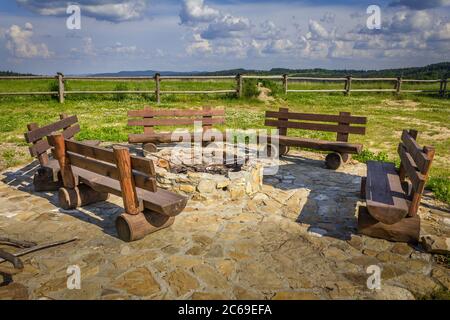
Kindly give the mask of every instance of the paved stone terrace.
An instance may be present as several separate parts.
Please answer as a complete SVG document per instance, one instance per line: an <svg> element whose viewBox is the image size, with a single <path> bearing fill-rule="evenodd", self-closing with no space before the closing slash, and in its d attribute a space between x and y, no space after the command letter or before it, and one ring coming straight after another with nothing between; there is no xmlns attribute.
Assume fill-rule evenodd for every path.
<svg viewBox="0 0 450 320"><path fill-rule="evenodd" d="M80 238L76 242L24 256L25 269L11 278L3 274L3 285L0 289L0 298L61 299L414 299L450 287L450 269L420 248L356 235L356 208L358 204L360 177L365 174L365 165L354 162L335 172L324 169L323 155L302 152L284 160L278 176L266 178L263 190L251 199L223 203L215 200L200 202L191 201L172 227L148 236L140 241L127 244L116 238L114 223L115 217L123 212L120 198L112 196L108 202L89 206L78 210L64 211L56 206L56 196L51 193L34 193L30 184L33 165L4 172L0 179L0 233L13 238L35 241L41 243L74 237ZM429 196L425 198L421 211L423 234L450 235L448 207L440 207ZM366 268L370 265L379 265L382 269L382 289L378 291L368 290ZM68 290L66 269L70 265L80 265L82 276L82 290Z"/></svg>

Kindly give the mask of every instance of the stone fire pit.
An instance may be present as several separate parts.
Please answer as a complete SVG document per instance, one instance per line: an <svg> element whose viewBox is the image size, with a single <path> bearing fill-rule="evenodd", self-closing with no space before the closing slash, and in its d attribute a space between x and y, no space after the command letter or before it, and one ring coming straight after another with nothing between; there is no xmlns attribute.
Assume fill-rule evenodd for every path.
<svg viewBox="0 0 450 320"><path fill-rule="evenodd" d="M201 201L215 199L227 199L236 200L244 197L253 195L261 190L263 181L263 174L264 164L259 160L252 156L247 158L239 156L239 161L233 160L224 166L222 163L212 163L200 156L192 157L192 146L184 148L177 147L176 152L172 146L164 146L155 153L147 153L146 157L153 159L155 163L155 167L157 175L157 183L159 187L185 195L194 200ZM217 152L223 152L223 148L217 148Z"/></svg>

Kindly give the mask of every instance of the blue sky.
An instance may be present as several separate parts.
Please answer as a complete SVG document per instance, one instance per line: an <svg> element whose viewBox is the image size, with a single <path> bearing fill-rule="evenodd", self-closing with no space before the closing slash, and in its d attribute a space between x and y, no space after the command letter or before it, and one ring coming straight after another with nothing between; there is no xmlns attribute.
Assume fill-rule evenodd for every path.
<svg viewBox="0 0 450 320"><path fill-rule="evenodd" d="M59 71L69 74L77 74L131 70L209 71L236 68L270 69L275 67L302 68L322 67L336 69L373 69L418 66L450 60L450 0L323 1L319 0L280 1L270 0L257 1L229 0L173 0L167 1L149 0L81 0L75 1L53 0L11 0L0 2L0 69L41 74L52 74ZM69 30L66 26L68 4L78 4L81 10L81 30ZM381 30L369 30L365 24L369 16L365 11L369 5L378 5L381 10Z"/></svg>

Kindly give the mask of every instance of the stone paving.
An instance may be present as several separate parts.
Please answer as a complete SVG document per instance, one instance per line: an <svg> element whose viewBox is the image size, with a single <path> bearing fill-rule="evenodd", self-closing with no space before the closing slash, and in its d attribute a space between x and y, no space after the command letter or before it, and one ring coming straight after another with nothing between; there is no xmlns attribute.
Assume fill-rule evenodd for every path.
<svg viewBox="0 0 450 320"><path fill-rule="evenodd" d="M359 200L360 177L365 174L365 165L353 162L335 172L325 169L322 155L298 151L294 157L285 158L277 175L265 178L263 188L251 198L223 201L190 201L184 212L177 217L173 226L133 243L124 243L116 237L114 220L123 210L120 197L111 196L110 201L67 212L56 207L56 196L52 193L34 193L30 184L34 165L5 171L0 178L0 235L41 243L77 237L79 241L24 256L25 270L11 277L3 273L3 284L0 288L0 299L35 299L410 299L419 298L450 287L450 271L447 262L439 262L438 256L425 253L421 246L417 247L356 235L356 211ZM437 203L429 194L421 207L422 233L446 237L450 235L449 208ZM368 290L366 267L377 264L382 270L381 290ZM81 268L81 290L67 290L67 267L76 264Z"/></svg>

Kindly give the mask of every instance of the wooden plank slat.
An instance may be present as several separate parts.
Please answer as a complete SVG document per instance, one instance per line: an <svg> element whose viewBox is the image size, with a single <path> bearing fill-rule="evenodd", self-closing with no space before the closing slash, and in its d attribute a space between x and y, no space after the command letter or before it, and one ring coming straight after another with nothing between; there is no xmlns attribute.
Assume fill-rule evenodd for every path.
<svg viewBox="0 0 450 320"><path fill-rule="evenodd" d="M67 118L66 118L48 125L46 126L40 127L34 130L30 131L28 131L25 135L26 140L29 144L37 140L50 135L54 132L60 130L61 130L66 127L77 123L78 121L77 116L72 116Z"/></svg>
<svg viewBox="0 0 450 320"><path fill-rule="evenodd" d="M409 134L407 130L403 130L402 134L401 139L408 152L411 156L416 164L419 170L422 174L426 174L431 162L413 137Z"/></svg>
<svg viewBox="0 0 450 320"><path fill-rule="evenodd" d="M36 157L50 149L51 147L48 142L49 141L43 140L38 140L33 145L29 147L30 154L32 157Z"/></svg>
<svg viewBox="0 0 450 320"><path fill-rule="evenodd" d="M118 181L119 179L119 172L116 166L108 163L99 161L91 158L84 157L74 153L68 152L68 155L72 165L73 166L90 171L102 176L105 176ZM134 180L137 187L153 192L157 190L156 184L156 180L152 177L143 174L139 172L133 171Z"/></svg>
<svg viewBox="0 0 450 320"><path fill-rule="evenodd" d="M414 190L422 190L424 186L425 182L425 177L419 170L414 160L408 152L406 148L403 143L400 143L398 147L398 153L400 157L401 162L406 174L411 181Z"/></svg>
<svg viewBox="0 0 450 320"><path fill-rule="evenodd" d="M202 125L208 125L219 124L224 123L225 119L221 117L211 118L207 119L201 118L187 118L165 119L160 119L150 118L134 120L128 120L128 126L163 126L186 125L193 125L195 121L202 122Z"/></svg>
<svg viewBox="0 0 450 320"><path fill-rule="evenodd" d="M66 140L66 146L67 150L73 153L79 154L83 156L99 160L110 164L115 165L115 160L114 156L113 151L102 147L88 145L78 142L74 141ZM150 159L147 159L140 157L131 156L131 162L133 170L141 172L148 175L155 176L155 171L153 163Z"/></svg>
<svg viewBox="0 0 450 320"><path fill-rule="evenodd" d="M78 123L76 124L71 126L67 128L62 132L65 139L70 139L72 138L81 130L79 125Z"/></svg>
<svg viewBox="0 0 450 320"><path fill-rule="evenodd" d="M295 120L315 121L324 122L333 122L337 123L341 122L353 124L367 124L367 118L358 116L345 116L335 115L321 114L299 113L289 112L289 113L274 111L266 111L266 118L283 118Z"/></svg>
<svg viewBox="0 0 450 320"><path fill-rule="evenodd" d="M148 109L138 110L134 110L128 111L128 116L131 117L182 117L205 116L225 116L225 109L216 109L206 110L202 109L196 110L191 110L157 109Z"/></svg>
<svg viewBox="0 0 450 320"><path fill-rule="evenodd" d="M158 188L156 192L151 192L137 187L136 192L137 192L139 201L142 201L145 208L167 216L175 216L182 212L187 203L187 198L175 193L159 188ZM80 181L90 186L94 189L100 192L105 192L117 195L118 196L122 196L119 181L113 179L105 176L99 175L81 168L74 167L74 174L80 178Z"/></svg>
<svg viewBox="0 0 450 320"><path fill-rule="evenodd" d="M332 151L340 153L348 153L357 154L362 151L363 145L345 142L335 141L330 141L315 139L298 137L280 136L274 137L268 136L266 138L268 143L270 143L272 139L278 139L280 145L292 146L305 148L309 148L324 151Z"/></svg>
<svg viewBox="0 0 450 320"><path fill-rule="evenodd" d="M365 127L357 127L334 125L318 123L312 123L289 121L284 121L265 119L265 125L268 126L291 128L298 129L313 130L331 132L350 133L354 134L358 134L365 135Z"/></svg>
<svg viewBox="0 0 450 320"><path fill-rule="evenodd" d="M404 218L408 213L409 209L406 196L402 188L401 182L393 163L389 163L376 161L367 161L367 174L365 195L366 197L367 208L370 214L377 220L386 224L393 224L398 222Z"/></svg>

